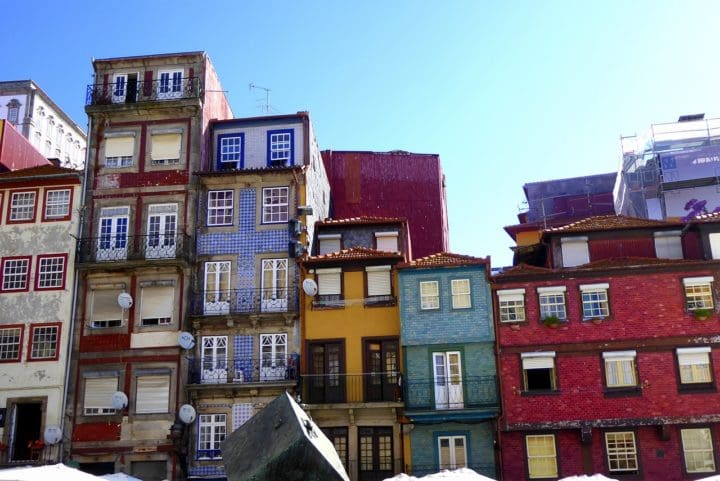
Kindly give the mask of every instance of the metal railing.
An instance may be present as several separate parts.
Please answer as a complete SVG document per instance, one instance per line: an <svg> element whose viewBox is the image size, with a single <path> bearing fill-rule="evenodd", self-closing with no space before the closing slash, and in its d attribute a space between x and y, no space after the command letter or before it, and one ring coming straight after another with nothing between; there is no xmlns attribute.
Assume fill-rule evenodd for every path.
<svg viewBox="0 0 720 481"><path fill-rule="evenodd" d="M189 370L188 383L193 384L231 384L254 383L273 383L298 380L298 356L293 354L288 356L267 356L259 358L251 358L239 357L228 359L213 357L195 358L189 359Z"/></svg>
<svg viewBox="0 0 720 481"><path fill-rule="evenodd" d="M402 400L402 391L400 387L400 374L396 372L380 372L376 373L348 374L339 373L335 374L308 374L302 375L302 398L304 402L311 404L366 402L398 402Z"/></svg>
<svg viewBox="0 0 720 481"><path fill-rule="evenodd" d="M3 444L0 450L0 467L9 467L33 465L38 466L38 465L53 464L59 462L60 452L60 445L48 445L36 441L26 446L6 446Z"/></svg>
<svg viewBox="0 0 720 481"><path fill-rule="evenodd" d="M174 100L181 99L198 98L200 94L200 79L195 77L186 77L174 82L175 79L146 81L142 80L128 81L120 85L112 83L91 84L87 86L86 95L86 105L132 104L141 102Z"/></svg>
<svg viewBox="0 0 720 481"><path fill-rule="evenodd" d="M190 237L185 234L179 233L164 235L111 235L96 237L87 237L79 239L77 246L79 263L107 262L122 262L130 260L155 260L178 259L190 261L193 251Z"/></svg>
<svg viewBox="0 0 720 481"><path fill-rule="evenodd" d="M406 410L420 409L425 410L446 410L476 408L490 408L499 406L496 377L495 375L459 378L448 377L444 379L417 379L407 378L403 380L405 405Z"/></svg>
<svg viewBox="0 0 720 481"><path fill-rule="evenodd" d="M243 289L209 290L191 293L190 308L191 315L205 315L250 314L284 312L296 312L298 306L296 289L291 286L283 288L267 288L263 289L251 288Z"/></svg>

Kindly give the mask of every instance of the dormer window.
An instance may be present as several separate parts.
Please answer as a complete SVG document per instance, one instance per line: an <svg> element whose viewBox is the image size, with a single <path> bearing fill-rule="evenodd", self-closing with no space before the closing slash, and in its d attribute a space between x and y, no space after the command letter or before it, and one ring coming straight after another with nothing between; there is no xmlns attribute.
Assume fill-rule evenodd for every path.
<svg viewBox="0 0 720 481"><path fill-rule="evenodd" d="M586 264L590 261L588 245L588 238L583 236L584 237L569 237L561 238L562 263L562 267L572 267Z"/></svg>
<svg viewBox="0 0 720 481"><path fill-rule="evenodd" d="M395 252L399 252L398 245L398 232L375 232L376 244L376 249L380 251Z"/></svg>
<svg viewBox="0 0 720 481"><path fill-rule="evenodd" d="M268 152L267 157L268 166L288 166L293 164L294 147L293 149L294 132L292 129L284 129L282 130L272 130L267 132Z"/></svg>
<svg viewBox="0 0 720 481"><path fill-rule="evenodd" d="M319 243L319 255L322 255L335 252L339 252L342 248L341 241L342 241L341 234L322 234L318 235Z"/></svg>
<svg viewBox="0 0 720 481"><path fill-rule="evenodd" d="M231 170L243 168L244 158L244 133L238 133L236 134L226 134L218 135L217 142L217 166L218 170Z"/></svg>
<svg viewBox="0 0 720 481"><path fill-rule="evenodd" d="M655 250L657 258L668 259L683 259L683 254L681 240L681 231L675 231L655 232L654 235Z"/></svg>

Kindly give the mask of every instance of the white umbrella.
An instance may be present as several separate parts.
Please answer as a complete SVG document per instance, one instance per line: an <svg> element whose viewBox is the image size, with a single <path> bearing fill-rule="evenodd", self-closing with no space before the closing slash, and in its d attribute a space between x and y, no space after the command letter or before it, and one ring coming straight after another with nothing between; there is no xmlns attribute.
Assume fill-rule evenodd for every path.
<svg viewBox="0 0 720 481"><path fill-rule="evenodd" d="M123 472L118 472L120 473L108 474L100 476L100 478L110 481L142 481L141 479L131 476Z"/></svg>
<svg viewBox="0 0 720 481"><path fill-rule="evenodd" d="M563 478L558 481L618 481L612 478L608 478L601 474L596 474L592 475L579 475Z"/></svg>
<svg viewBox="0 0 720 481"><path fill-rule="evenodd" d="M47 465L35 467L25 467L0 470L0 480L5 481L46 481L50 480L55 481L102 481L102 478L95 476L67 466L63 464L56 464L54 465Z"/></svg>
<svg viewBox="0 0 720 481"><path fill-rule="evenodd" d="M697 481L720 481L720 475L715 475L708 477L695 480Z"/></svg>
<svg viewBox="0 0 720 481"><path fill-rule="evenodd" d="M468 468L461 468L453 471L445 470L438 473L432 474L419 478L405 474L400 474L392 478L389 478L384 481L441 481L495 481L490 478L483 476Z"/></svg>

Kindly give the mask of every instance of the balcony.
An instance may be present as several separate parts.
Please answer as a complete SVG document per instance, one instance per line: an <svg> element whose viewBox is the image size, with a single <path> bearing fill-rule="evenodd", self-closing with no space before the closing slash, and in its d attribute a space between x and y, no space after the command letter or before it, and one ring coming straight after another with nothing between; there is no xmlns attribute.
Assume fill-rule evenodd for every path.
<svg viewBox="0 0 720 481"><path fill-rule="evenodd" d="M17 444L8 446L0 442L0 468L7 468L31 466L37 466L58 463L60 456L60 445L47 445L43 442L39 441L33 441L33 442Z"/></svg>
<svg viewBox="0 0 720 481"><path fill-rule="evenodd" d="M85 106L135 104L143 102L166 101L185 99L195 99L200 97L200 78L188 77L182 79L143 81L144 80L131 81L121 86L114 84L91 84L87 86Z"/></svg>
<svg viewBox="0 0 720 481"><path fill-rule="evenodd" d="M309 404L357 403L372 402L402 402L399 372L383 372L382 373L340 374L302 375L303 394L302 399Z"/></svg>
<svg viewBox="0 0 720 481"><path fill-rule="evenodd" d="M493 409L499 406L496 375L459 378L448 377L443 379L404 379L405 407L407 411L478 409Z"/></svg>
<svg viewBox="0 0 720 481"><path fill-rule="evenodd" d="M193 293L190 302L190 314L196 316L214 316L234 314L242 314L246 315L268 313L296 312L298 306L296 289L287 287L285 288L275 288L257 289L253 288L229 290L210 290Z"/></svg>
<svg viewBox="0 0 720 481"><path fill-rule="evenodd" d="M295 383L299 379L297 367L299 359L297 355L277 357L267 356L259 358L240 358L228 359L213 357L193 358L189 360L189 369L188 384L232 384L232 385L255 383Z"/></svg>
<svg viewBox="0 0 720 481"><path fill-rule="evenodd" d="M143 260L181 260L187 262L191 260L193 248L189 235L181 234L160 234L158 235L140 235L136 236L118 235L111 235L96 237L81 238L77 245L79 262L84 264L93 263L114 263Z"/></svg>

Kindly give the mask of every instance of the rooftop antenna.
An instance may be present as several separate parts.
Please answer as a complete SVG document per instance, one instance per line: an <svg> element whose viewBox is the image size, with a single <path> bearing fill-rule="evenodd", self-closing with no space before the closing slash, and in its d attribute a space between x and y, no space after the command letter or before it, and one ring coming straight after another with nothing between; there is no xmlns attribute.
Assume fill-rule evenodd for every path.
<svg viewBox="0 0 720 481"><path fill-rule="evenodd" d="M260 86L250 82L249 86L249 90L263 90L265 93L265 102L260 106L265 114L269 113L272 107L269 103L269 94L272 89ZM259 101L261 99L255 99Z"/></svg>

